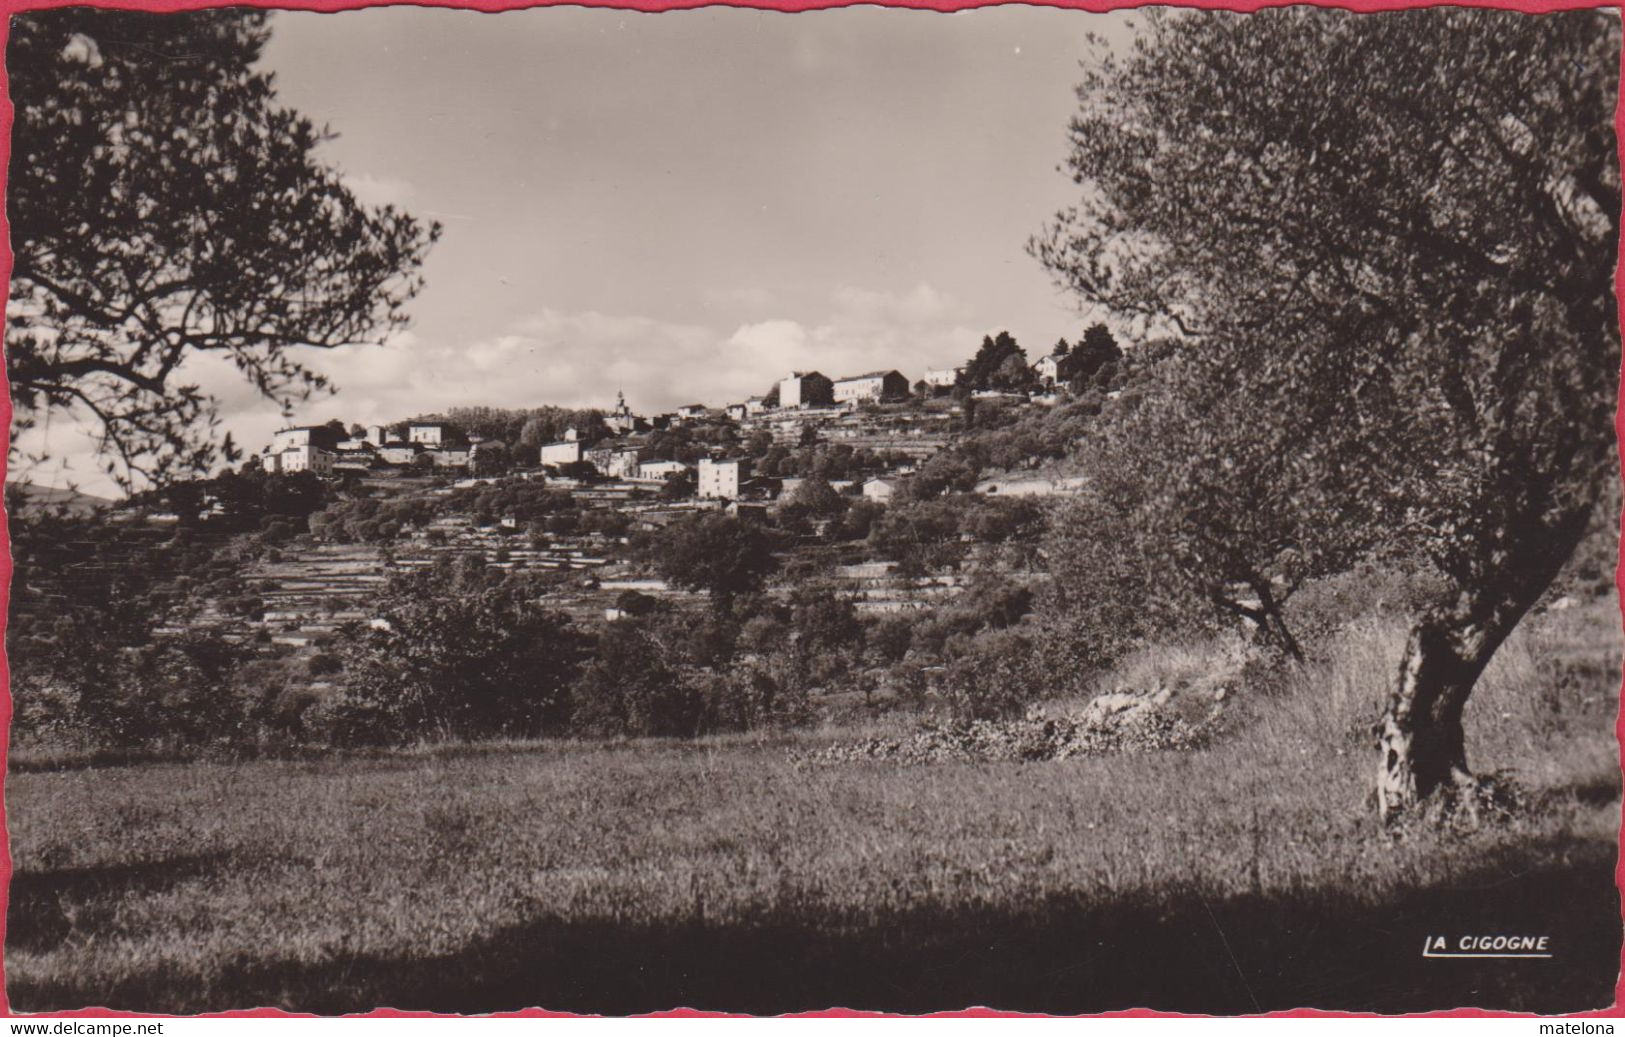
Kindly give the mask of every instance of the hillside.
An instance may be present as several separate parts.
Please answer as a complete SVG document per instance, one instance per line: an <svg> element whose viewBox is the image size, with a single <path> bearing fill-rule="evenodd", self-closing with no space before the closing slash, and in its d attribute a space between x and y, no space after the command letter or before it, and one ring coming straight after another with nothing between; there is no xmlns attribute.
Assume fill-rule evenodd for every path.
<svg viewBox="0 0 1625 1037"><path fill-rule="evenodd" d="M116 504L112 499L85 493L74 489L46 487L26 482L15 481L4 484L8 498L14 494L20 495L33 507L45 510L61 511L78 516L87 515Z"/></svg>

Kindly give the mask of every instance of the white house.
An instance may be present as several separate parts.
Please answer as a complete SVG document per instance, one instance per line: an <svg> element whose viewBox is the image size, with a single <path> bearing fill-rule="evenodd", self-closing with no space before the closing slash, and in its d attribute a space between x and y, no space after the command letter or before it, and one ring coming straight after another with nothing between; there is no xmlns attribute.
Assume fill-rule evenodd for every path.
<svg viewBox="0 0 1625 1037"><path fill-rule="evenodd" d="M1063 358L1052 355L1046 355L1032 365L1033 372L1044 384L1053 385L1059 378L1059 371Z"/></svg>
<svg viewBox="0 0 1625 1037"><path fill-rule="evenodd" d="M390 465L412 464L422 449L421 444L396 442L385 444L378 448L377 455Z"/></svg>
<svg viewBox="0 0 1625 1037"><path fill-rule="evenodd" d="M932 369L925 371L923 378L927 385L937 388L952 388L957 385L963 367L954 367L954 368Z"/></svg>
<svg viewBox="0 0 1625 1037"><path fill-rule="evenodd" d="M471 447L463 445L446 445L432 451L433 463L438 467L468 467L472 458Z"/></svg>
<svg viewBox="0 0 1625 1037"><path fill-rule="evenodd" d="M758 396L753 396L746 399L743 405L747 414L753 416L761 414L767 411L768 407L765 398Z"/></svg>
<svg viewBox="0 0 1625 1037"><path fill-rule="evenodd" d="M892 498L898 488L897 480L880 477L876 477L865 481L862 486L862 494L865 498L873 500L888 500Z"/></svg>
<svg viewBox="0 0 1625 1037"><path fill-rule="evenodd" d="M696 493L702 498L720 498L733 499L739 496L741 486L750 476L750 460L741 458L737 459L715 460L707 458L700 460Z"/></svg>
<svg viewBox="0 0 1625 1037"><path fill-rule="evenodd" d="M725 409L725 413L731 420L738 421L742 421L748 416L749 412L744 403L729 404Z"/></svg>
<svg viewBox="0 0 1625 1037"><path fill-rule="evenodd" d="M638 450L629 448L615 450L611 455L606 474L613 478L623 479L632 478L638 474L639 462Z"/></svg>
<svg viewBox="0 0 1625 1037"><path fill-rule="evenodd" d="M278 470L284 473L290 473L308 470L323 476L332 474L336 458L333 452L309 444L287 448L278 455Z"/></svg>
<svg viewBox="0 0 1625 1037"><path fill-rule="evenodd" d="M794 372L780 381L778 388L780 407L787 409L829 404L833 403L832 381L817 371L807 372Z"/></svg>
<svg viewBox="0 0 1625 1037"><path fill-rule="evenodd" d="M909 391L908 382L902 374L894 370L872 372L839 380L833 383L833 398L836 403L848 403L864 401L876 401L906 397Z"/></svg>
<svg viewBox="0 0 1625 1037"><path fill-rule="evenodd" d="M582 444L577 440L570 437L563 441L543 445L540 450L540 463L545 466L560 466L579 462L583 459Z"/></svg>
<svg viewBox="0 0 1625 1037"><path fill-rule="evenodd" d="M683 462L667 460L643 462L637 466L637 477L644 480L661 481L676 473L687 471L689 466Z"/></svg>
<svg viewBox="0 0 1625 1037"><path fill-rule="evenodd" d="M407 441L415 443L420 443L430 447L439 447L447 438L455 438L455 431L442 422L413 422L408 425Z"/></svg>
<svg viewBox="0 0 1625 1037"><path fill-rule="evenodd" d="M267 452L271 454L279 454L291 448L306 446L332 446L339 438L324 426L302 426L281 429L274 432Z"/></svg>

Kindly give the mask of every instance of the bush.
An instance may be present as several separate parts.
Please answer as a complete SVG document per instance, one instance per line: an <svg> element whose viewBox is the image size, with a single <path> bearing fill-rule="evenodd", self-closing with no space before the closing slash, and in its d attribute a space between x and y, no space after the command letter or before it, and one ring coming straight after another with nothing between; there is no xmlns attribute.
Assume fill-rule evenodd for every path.
<svg viewBox="0 0 1625 1037"><path fill-rule="evenodd" d="M568 692L580 664L578 640L565 617L542 608L521 582L503 580L470 559L394 578L379 604L379 627L348 626L340 637L339 652L344 662L343 693L323 710L331 738L340 743L389 743L429 737L532 736L559 730L569 713Z"/></svg>
<svg viewBox="0 0 1625 1037"><path fill-rule="evenodd" d="M1057 693L1053 675L1047 672L1031 640L1022 634L1012 631L1000 631L978 638L968 650L950 662L942 679L943 702L951 715L960 719L990 720L1020 716L1030 704Z"/></svg>
<svg viewBox="0 0 1625 1037"><path fill-rule="evenodd" d="M893 664L901 662L907 654L912 643L914 621L902 615L888 615L871 623L866 638L872 653L883 664Z"/></svg>
<svg viewBox="0 0 1625 1037"><path fill-rule="evenodd" d="M584 669L573 690L573 725L579 732L607 736L692 736L702 732L706 707L704 691L694 681L685 679L679 667L668 662L666 647L640 623L627 621L611 625L600 637L596 658Z"/></svg>
<svg viewBox="0 0 1625 1037"><path fill-rule="evenodd" d="M804 722L808 715L806 696L794 681L785 688L766 665L759 663L745 663L718 674L712 674L700 683L704 704L703 728L705 732L740 731Z"/></svg>

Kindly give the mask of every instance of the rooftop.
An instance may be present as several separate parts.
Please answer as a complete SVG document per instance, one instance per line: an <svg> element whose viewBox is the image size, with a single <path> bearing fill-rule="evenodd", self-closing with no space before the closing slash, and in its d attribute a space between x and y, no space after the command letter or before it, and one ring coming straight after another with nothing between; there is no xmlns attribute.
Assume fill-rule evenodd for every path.
<svg viewBox="0 0 1625 1037"><path fill-rule="evenodd" d="M895 374L900 376L900 372L894 369L890 369L849 376L837 380L845 383L846 382L876 378L882 378L886 376Z"/></svg>

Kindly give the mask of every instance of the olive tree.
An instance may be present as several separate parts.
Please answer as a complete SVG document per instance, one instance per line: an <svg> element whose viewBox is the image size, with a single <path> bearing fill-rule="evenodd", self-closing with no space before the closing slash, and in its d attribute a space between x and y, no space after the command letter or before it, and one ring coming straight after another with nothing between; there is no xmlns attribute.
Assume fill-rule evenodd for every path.
<svg viewBox="0 0 1625 1037"><path fill-rule="evenodd" d="M1620 357L1614 281L1620 199L1613 123L1621 43L1617 15L1582 11L1541 16L1451 7L1367 15L1302 8L1245 15L1149 12L1132 50L1101 54L1080 83L1067 166L1081 194L1030 246L1059 283L1097 306L1181 336L1181 349L1226 383L1232 403L1254 418L1214 434L1291 445L1297 501L1363 499L1361 509L1325 508L1356 537L1402 547L1440 572L1449 591L1415 617L1379 728L1378 800L1385 816L1471 782L1462 729L1463 706L1492 655L1552 580L1584 532L1614 456L1613 418ZM1262 451L1215 450L1246 474L1273 463Z"/></svg>

